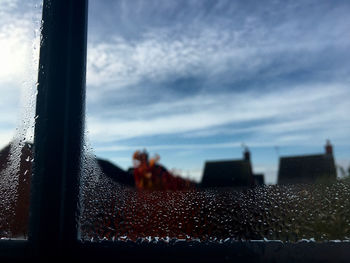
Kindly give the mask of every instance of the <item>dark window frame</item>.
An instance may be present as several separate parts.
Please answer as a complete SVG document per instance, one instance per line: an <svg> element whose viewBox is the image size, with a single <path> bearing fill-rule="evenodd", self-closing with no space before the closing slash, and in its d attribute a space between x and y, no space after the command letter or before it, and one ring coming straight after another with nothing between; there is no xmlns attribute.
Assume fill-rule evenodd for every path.
<svg viewBox="0 0 350 263"><path fill-rule="evenodd" d="M33 259L43 259L104 260L150 260L205 262L232 261L255 262L267 261L272 262L346 262L350 257L350 242L334 242L320 243L308 242L290 243L255 241L230 241L222 243L207 243L182 241L166 243L124 242L120 241L82 242L78 240L78 227L76 223L78 215L79 169L84 128L85 104L85 84L88 0L44 0L42 34L39 64L35 135L34 149L35 159L34 173L31 188L31 199L29 233L28 240L0 240L0 261L17 261Z"/></svg>

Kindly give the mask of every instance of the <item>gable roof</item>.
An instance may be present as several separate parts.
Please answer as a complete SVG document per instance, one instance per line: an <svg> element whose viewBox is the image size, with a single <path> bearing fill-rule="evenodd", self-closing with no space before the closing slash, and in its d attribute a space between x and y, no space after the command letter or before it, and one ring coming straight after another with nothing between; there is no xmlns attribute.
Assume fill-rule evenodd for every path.
<svg viewBox="0 0 350 263"><path fill-rule="evenodd" d="M135 186L133 174L130 173L125 171L116 165L107 160L101 159L97 159L98 164L101 168L102 172L113 180L121 184L134 187Z"/></svg>
<svg viewBox="0 0 350 263"><path fill-rule="evenodd" d="M336 170L333 155L331 154L318 154L316 155L295 156L289 157L284 157L280 158L278 177L278 184L298 183L302 183L315 182L320 179L336 179Z"/></svg>
<svg viewBox="0 0 350 263"><path fill-rule="evenodd" d="M206 187L242 187L251 186L254 182L250 161L244 160L224 160L220 161L206 161L202 179L201 186Z"/></svg>

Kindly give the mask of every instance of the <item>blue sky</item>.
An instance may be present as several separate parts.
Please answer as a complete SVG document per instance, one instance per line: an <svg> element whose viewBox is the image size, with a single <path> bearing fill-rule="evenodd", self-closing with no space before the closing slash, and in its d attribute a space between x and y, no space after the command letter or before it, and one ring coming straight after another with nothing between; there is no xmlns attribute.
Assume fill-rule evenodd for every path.
<svg viewBox="0 0 350 263"><path fill-rule="evenodd" d="M333 142L337 163L346 166L350 165L350 117L348 113L350 106L350 1L310 1L189 1L172 0L162 1L106 1L90 0L87 69L87 139L98 157L109 159L125 169L131 166L131 157L134 150L147 148L151 155L158 153L161 157L160 162L170 169L175 168L180 174L200 181L205 160L242 158L242 142L252 151L253 168L255 172L264 172L268 183L275 183L279 156L321 153L327 137ZM33 105L26 99L35 93L35 66L37 62L38 24L38 1L30 1L31 7L19 1L0 0L0 88L2 95L0 99L0 145L6 145L25 118L33 117Z"/></svg>
<svg viewBox="0 0 350 263"><path fill-rule="evenodd" d="M275 183L279 156L322 152L327 137L333 142L337 160L345 164L349 163L350 147L349 142L350 126L348 112L350 105L349 71L350 67L350 17L350 3L346 1L178 1L90 1L89 18L87 93L87 125L90 141L97 155L111 160L125 168L131 165L131 157L134 150L146 148L151 154L160 153L162 163L169 168L180 169L183 175L200 180L205 160L226 159L239 159L242 155L242 142L251 149L254 171L266 173L266 182Z"/></svg>

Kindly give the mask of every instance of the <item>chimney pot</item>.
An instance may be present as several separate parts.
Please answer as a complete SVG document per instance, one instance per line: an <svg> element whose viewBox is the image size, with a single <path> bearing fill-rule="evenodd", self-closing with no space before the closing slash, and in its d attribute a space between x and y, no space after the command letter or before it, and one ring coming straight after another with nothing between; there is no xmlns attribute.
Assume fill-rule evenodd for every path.
<svg viewBox="0 0 350 263"><path fill-rule="evenodd" d="M246 161L250 161L250 152L247 147L246 149L245 147L244 156L244 160Z"/></svg>
<svg viewBox="0 0 350 263"><path fill-rule="evenodd" d="M327 140L325 147L326 154L332 155L333 153L333 147L330 142L330 140Z"/></svg>

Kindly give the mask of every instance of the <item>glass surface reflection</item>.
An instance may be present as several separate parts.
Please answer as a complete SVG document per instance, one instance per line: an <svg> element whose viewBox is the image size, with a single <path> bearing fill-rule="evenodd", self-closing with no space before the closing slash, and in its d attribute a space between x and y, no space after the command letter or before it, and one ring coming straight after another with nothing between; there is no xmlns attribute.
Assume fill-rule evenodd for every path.
<svg viewBox="0 0 350 263"><path fill-rule="evenodd" d="M83 240L124 240L141 241L178 239L223 242L227 240L269 240L296 241L304 239L319 241L349 238L349 157L349 54L350 41L347 37L349 5L344 2L330 3L323 1L296 2L274 1L261 2L217 1L91 1L89 9L89 28L87 78L87 129L85 155L82 165L82 201L81 234Z"/></svg>
<svg viewBox="0 0 350 263"><path fill-rule="evenodd" d="M37 76L41 13L41 1L33 0L24 2L14 1L0 1L0 90L1 94L0 99L0 220L0 238L26 238L28 231L29 201L30 183L33 159L32 152L32 146L34 126L34 115L35 95Z"/></svg>

